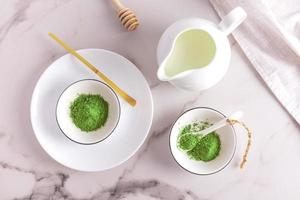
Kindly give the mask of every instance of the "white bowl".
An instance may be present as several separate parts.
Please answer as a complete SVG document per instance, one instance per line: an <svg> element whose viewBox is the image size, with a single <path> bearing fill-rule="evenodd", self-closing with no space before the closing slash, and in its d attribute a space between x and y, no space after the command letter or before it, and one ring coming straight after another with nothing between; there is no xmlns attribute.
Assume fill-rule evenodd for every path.
<svg viewBox="0 0 300 200"><path fill-rule="evenodd" d="M186 125L196 121L208 121L212 123L217 122L226 116L214 109L205 107L198 107L187 111L180 116L175 122L171 130L170 137L170 146L171 152L175 160L181 167L190 172L199 175L206 175L213 174L220 171L227 166L232 159L234 155L236 147L236 135L233 126L226 126L216 131L220 137L221 143L221 149L219 154L214 160L207 162L191 160L186 153L178 149L177 144L177 140L180 128Z"/></svg>
<svg viewBox="0 0 300 200"><path fill-rule="evenodd" d="M91 79L85 79L73 83L64 90L58 100L56 110L56 116L57 122L61 130L66 137L75 142L81 144L94 144L104 140L113 132L117 125L119 121L120 117L120 105L118 97L115 93L109 86L102 82L97 80ZM102 96L109 104L109 111L108 118L104 126L96 130L87 133L82 131L74 125L70 116L70 104L80 94L98 94Z"/></svg>

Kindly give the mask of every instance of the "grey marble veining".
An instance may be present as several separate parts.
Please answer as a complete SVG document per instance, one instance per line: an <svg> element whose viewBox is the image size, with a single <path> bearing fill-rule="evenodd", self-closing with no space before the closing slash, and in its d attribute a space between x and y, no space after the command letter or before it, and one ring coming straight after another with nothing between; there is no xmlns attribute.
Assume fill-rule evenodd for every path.
<svg viewBox="0 0 300 200"><path fill-rule="evenodd" d="M176 200L187 199L191 198L196 200L199 199L196 194L189 190L185 190L183 191L178 188L168 184L160 181L156 179L144 180L134 180L126 181L126 176L129 170L125 170L123 174L119 178L115 185L99 190L98 192L87 199L101 199L110 200L123 199L131 195L142 194L142 195L159 199L172 200ZM51 173L46 173L23 169L19 167L13 166L3 162L0 162L0 168L8 170L14 170L23 173L27 173L33 175L35 179L35 183L33 188L29 195L16 199L28 199L33 200L38 199L83 199L73 197L72 194L65 189L65 184L67 180L68 182L69 175L61 172Z"/></svg>

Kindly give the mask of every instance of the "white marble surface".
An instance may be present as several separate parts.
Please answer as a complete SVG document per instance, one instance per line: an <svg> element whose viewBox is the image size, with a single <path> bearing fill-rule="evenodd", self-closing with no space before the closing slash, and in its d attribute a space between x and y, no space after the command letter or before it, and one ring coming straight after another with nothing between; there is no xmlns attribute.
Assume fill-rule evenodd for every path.
<svg viewBox="0 0 300 200"><path fill-rule="evenodd" d="M0 199L138 199L161 199L165 200L198 199L300 199L300 172L300 136L299 127L278 103L244 56L237 44L233 42L233 52L230 70L220 84L204 92L186 92L176 89L167 83L160 83L155 76L157 68L155 55L157 42L164 29L171 23L179 19L189 17L203 17L218 22L218 18L207 0L147 0L123 1L135 11L141 22L141 26L133 33L126 32L119 24L108 0L0 0L0 138ZM57 163L46 154L35 139L29 117L29 104L34 85L41 74L51 62L65 53L62 49L52 42L47 35L48 30L58 34L77 49L86 48L103 48L115 51L125 56L137 65L145 76L152 89L155 110L153 125L146 142L135 156L120 166L104 172L92 173L84 173L71 170ZM245 111L245 120L254 130L253 144L246 169L242 171L237 168L246 142L246 136L240 129L238 136L238 150L231 164L220 173L210 176L195 176L181 169L172 158L168 148L168 137L170 125L182 111L195 106L208 106L216 108L227 114L238 109Z"/></svg>

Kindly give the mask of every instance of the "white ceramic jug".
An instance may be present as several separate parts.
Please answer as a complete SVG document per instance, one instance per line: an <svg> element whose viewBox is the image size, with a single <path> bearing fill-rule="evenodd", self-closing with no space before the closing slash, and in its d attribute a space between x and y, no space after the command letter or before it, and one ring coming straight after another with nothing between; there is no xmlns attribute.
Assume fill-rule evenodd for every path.
<svg viewBox="0 0 300 200"><path fill-rule="evenodd" d="M218 25L204 19L195 18L180 20L169 27L164 33L160 39L157 52L157 56L159 67L157 74L158 78L162 81L168 81L177 87L188 90L203 90L211 87L220 81L223 77L228 69L231 55L231 49L227 36L244 21L247 15L241 7L237 7L224 17L222 21Z"/></svg>

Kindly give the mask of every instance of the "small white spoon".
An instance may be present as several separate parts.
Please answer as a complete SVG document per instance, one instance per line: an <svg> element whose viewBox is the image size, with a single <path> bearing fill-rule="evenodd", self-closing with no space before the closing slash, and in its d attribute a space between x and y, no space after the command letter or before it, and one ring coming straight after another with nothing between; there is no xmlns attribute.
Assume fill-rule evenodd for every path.
<svg viewBox="0 0 300 200"><path fill-rule="evenodd" d="M224 118L208 128L205 129L201 131L194 133L191 134L203 135L201 136L203 137L210 133L227 125L229 125L228 120L238 120L243 116L243 112L242 111L238 111L234 113L229 116Z"/></svg>
<svg viewBox="0 0 300 200"><path fill-rule="evenodd" d="M227 117L219 121L213 125L203 130L198 132L194 132L187 134L181 135L179 139L179 141L187 139L185 138L190 136L187 135L200 135L201 137L202 138L212 132L225 126L231 124L227 121L230 120L236 120L240 119L243 115L243 113L242 111L238 111ZM181 147L180 146L181 150L188 151L194 148L197 143L197 142L195 142L190 145L191 146L185 147ZM197 141L197 139L193 139L195 140ZM183 139L184 138L186 139Z"/></svg>

